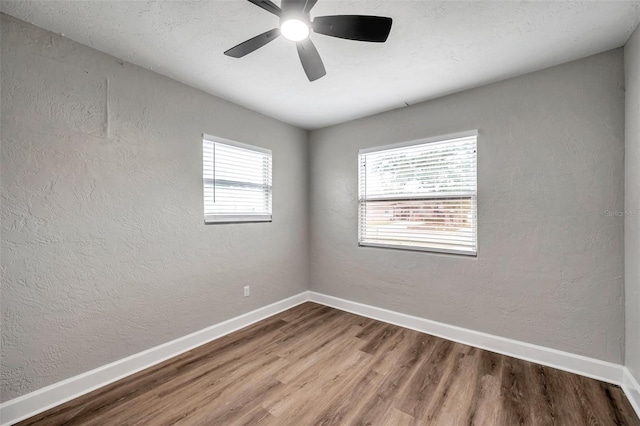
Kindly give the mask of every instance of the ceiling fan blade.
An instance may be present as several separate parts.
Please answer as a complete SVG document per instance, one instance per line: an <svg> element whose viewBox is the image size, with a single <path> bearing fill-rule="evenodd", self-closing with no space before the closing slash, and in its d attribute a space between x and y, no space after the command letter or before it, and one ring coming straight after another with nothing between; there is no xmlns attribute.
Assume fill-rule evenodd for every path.
<svg viewBox="0 0 640 426"><path fill-rule="evenodd" d="M284 13L297 12L301 13L305 10L306 6L307 0L281 0L281 6Z"/></svg>
<svg viewBox="0 0 640 426"><path fill-rule="evenodd" d="M269 0L247 0L250 1L250 2L275 15L280 16L282 11L280 7L279 7L271 1Z"/></svg>
<svg viewBox="0 0 640 426"><path fill-rule="evenodd" d="M312 23L312 27L315 32L329 36L353 40L372 42L385 42L391 29L392 19L387 17L352 15L337 15L333 16L328 16L316 17Z"/></svg>
<svg viewBox="0 0 640 426"><path fill-rule="evenodd" d="M310 81L314 81L326 75L326 71L318 52L311 40L308 38L300 42L296 43L299 56L304 70L309 80Z"/></svg>
<svg viewBox="0 0 640 426"><path fill-rule="evenodd" d="M279 28L275 28L252 38L224 52L225 55L236 58L240 58L254 51L272 41L280 35Z"/></svg>
<svg viewBox="0 0 640 426"><path fill-rule="evenodd" d="M304 9L304 13L309 13L312 8L314 7L318 0L306 0L306 3Z"/></svg>

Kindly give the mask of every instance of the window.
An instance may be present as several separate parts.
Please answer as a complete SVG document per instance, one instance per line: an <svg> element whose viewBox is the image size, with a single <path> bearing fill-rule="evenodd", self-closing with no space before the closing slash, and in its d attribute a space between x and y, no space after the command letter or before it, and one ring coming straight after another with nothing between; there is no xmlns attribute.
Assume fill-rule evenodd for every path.
<svg viewBox="0 0 640 426"><path fill-rule="evenodd" d="M251 222L272 220L272 156L270 150L204 135L203 140L203 186L205 223Z"/></svg>
<svg viewBox="0 0 640 426"><path fill-rule="evenodd" d="M475 255L477 248L477 131L363 150L359 154L359 245L372 246Z"/></svg>

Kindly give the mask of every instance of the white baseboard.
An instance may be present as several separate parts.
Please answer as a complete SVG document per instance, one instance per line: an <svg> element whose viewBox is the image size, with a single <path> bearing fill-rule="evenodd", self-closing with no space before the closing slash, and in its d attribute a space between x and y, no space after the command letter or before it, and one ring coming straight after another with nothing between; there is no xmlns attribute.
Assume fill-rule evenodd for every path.
<svg viewBox="0 0 640 426"><path fill-rule="evenodd" d="M307 291L274 303L155 347L70 378L8 401L0 405L0 422L1 426L7 426L23 420L135 373L247 326L295 306L308 300Z"/></svg>
<svg viewBox="0 0 640 426"><path fill-rule="evenodd" d="M309 300L325 305L356 314L468 345L577 374L618 385L622 385L622 366L620 365L566 352L505 338L417 317L388 310L310 291Z"/></svg>
<svg viewBox="0 0 640 426"><path fill-rule="evenodd" d="M307 301L311 301L338 309L479 348L548 366L621 386L640 417L640 387L627 369L621 365L467 329L314 292L307 291L169 342L27 394L0 404L0 426L8 426L123 378L247 326Z"/></svg>
<svg viewBox="0 0 640 426"><path fill-rule="evenodd" d="M627 367L624 367L624 374L622 388L630 402L634 408L640 418L640 385L631 373Z"/></svg>

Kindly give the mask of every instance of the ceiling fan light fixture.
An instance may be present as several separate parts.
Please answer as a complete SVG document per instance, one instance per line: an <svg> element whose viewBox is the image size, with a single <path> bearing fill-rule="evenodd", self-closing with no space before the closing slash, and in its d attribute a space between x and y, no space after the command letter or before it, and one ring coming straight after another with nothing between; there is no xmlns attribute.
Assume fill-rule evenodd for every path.
<svg viewBox="0 0 640 426"><path fill-rule="evenodd" d="M304 40L308 38L310 32L309 25L303 21L298 19L289 19L282 22L280 26L280 31L282 36L287 39L291 41L296 42Z"/></svg>
<svg viewBox="0 0 640 426"><path fill-rule="evenodd" d="M237 58L244 57L271 42L281 35L287 39L296 43L296 48L304 71L310 81L314 81L327 74L320 56L310 37L311 29L315 33L337 38L360 41L381 43L386 41L391 29L392 18L366 15L344 15L316 16L311 23L309 13L319 0L280 0L281 7L269 0L247 0L253 4L271 13L280 19L279 26L256 36L241 43L224 52L226 56Z"/></svg>

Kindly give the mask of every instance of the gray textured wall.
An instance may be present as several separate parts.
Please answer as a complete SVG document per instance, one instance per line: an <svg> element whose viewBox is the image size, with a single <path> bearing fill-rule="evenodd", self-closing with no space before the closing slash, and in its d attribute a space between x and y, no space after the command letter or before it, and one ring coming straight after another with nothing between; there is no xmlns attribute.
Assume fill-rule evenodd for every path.
<svg viewBox="0 0 640 426"><path fill-rule="evenodd" d="M115 58L3 15L2 20L2 112L1 182L2 257L2 371L1 378L2 400L9 399L301 292L307 287L307 133L134 66L121 63ZM274 223L204 226L203 221L201 164L201 132L273 149ZM242 298L242 286L251 285L251 298Z"/></svg>
<svg viewBox="0 0 640 426"><path fill-rule="evenodd" d="M306 133L9 17L2 15L1 228L2 400L6 400L305 290L309 278L313 290L494 334L616 362L622 362L624 325L622 263L624 217L604 215L604 211L623 211L624 102L622 49L396 111L313 132L311 149L307 150ZM360 148L479 128L479 258L357 247L357 152ZM204 132L271 148L274 153L274 223L204 227L202 216L200 133ZM638 149L638 96L627 98L627 162L627 210L638 206ZM627 283L627 363L638 378L640 367L629 362L638 352L638 308L638 279ZM627 91L638 94L638 33L627 49ZM627 254L638 256L640 225L627 219ZM637 262L627 261L627 274L638 277ZM252 297L242 299L242 286L252 284Z"/></svg>
<svg viewBox="0 0 640 426"><path fill-rule="evenodd" d="M640 383L640 211L640 27L634 34L625 47L626 109L625 182L625 248L625 274L626 332L626 343L625 364Z"/></svg>
<svg viewBox="0 0 640 426"><path fill-rule="evenodd" d="M605 211L623 210L624 142L623 51L618 49L578 61L391 112L312 132L310 137L311 179L311 290L438 321L618 363L622 363L624 331L623 272L623 217L605 217ZM461 256L361 247L357 246L357 149L478 128L480 133L478 144L478 186L479 246L477 259Z"/></svg>

